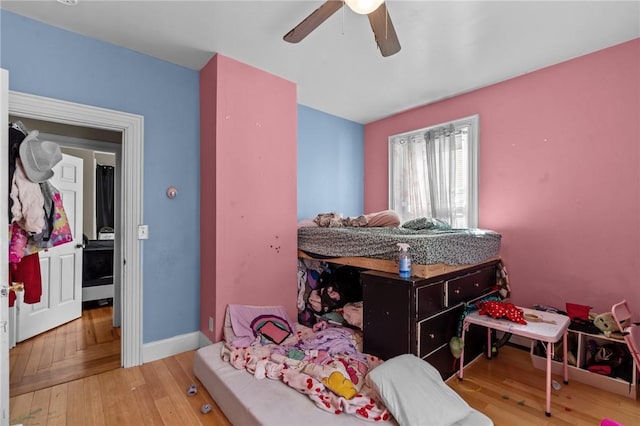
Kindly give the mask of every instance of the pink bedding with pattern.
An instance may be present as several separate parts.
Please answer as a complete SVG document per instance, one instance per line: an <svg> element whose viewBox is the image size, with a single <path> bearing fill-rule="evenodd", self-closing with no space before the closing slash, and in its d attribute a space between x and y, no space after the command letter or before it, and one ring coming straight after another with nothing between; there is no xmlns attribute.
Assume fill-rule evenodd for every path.
<svg viewBox="0 0 640 426"><path fill-rule="evenodd" d="M227 343L222 351L222 358L238 369L244 369L258 379L280 380L295 390L308 396L319 408L332 413L353 415L369 421L387 421L391 415L372 389L365 382L365 377L369 371L384 362L379 358L360 352L361 342L360 334L352 329L341 327L329 327L322 323L314 330L296 323L294 333L279 345L258 339L249 346L237 347Z"/></svg>

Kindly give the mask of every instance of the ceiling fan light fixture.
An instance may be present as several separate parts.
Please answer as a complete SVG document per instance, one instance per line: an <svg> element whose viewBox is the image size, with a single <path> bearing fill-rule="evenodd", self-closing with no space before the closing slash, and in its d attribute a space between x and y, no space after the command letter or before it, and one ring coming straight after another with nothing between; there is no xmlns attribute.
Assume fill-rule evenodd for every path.
<svg viewBox="0 0 640 426"><path fill-rule="evenodd" d="M356 13L361 14L367 14L371 13L377 9L385 0L344 0L347 5Z"/></svg>

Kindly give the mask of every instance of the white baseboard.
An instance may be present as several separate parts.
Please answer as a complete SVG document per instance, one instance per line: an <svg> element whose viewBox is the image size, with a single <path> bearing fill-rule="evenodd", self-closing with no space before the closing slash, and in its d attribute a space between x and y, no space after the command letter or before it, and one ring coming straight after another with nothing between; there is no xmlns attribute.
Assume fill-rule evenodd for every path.
<svg viewBox="0 0 640 426"><path fill-rule="evenodd" d="M143 343L142 353L143 363L146 363L171 356L191 350L197 349L199 347L200 331L177 336L167 339L144 344Z"/></svg>
<svg viewBox="0 0 640 426"><path fill-rule="evenodd" d="M200 332L199 347L204 347L212 344L214 342L211 342L207 336L204 333Z"/></svg>
<svg viewBox="0 0 640 426"><path fill-rule="evenodd" d="M194 332L178 336L167 339L144 344L142 349L143 363L146 363L178 354L184 352L197 349L212 344L212 343L203 332Z"/></svg>

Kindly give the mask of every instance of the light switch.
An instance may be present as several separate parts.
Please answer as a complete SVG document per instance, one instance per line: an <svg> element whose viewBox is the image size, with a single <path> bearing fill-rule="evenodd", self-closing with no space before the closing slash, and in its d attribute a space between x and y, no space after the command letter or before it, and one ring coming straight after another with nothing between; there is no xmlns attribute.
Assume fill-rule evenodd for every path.
<svg viewBox="0 0 640 426"><path fill-rule="evenodd" d="M149 234L148 225L139 225L138 228L138 239L140 240L147 239L149 238Z"/></svg>

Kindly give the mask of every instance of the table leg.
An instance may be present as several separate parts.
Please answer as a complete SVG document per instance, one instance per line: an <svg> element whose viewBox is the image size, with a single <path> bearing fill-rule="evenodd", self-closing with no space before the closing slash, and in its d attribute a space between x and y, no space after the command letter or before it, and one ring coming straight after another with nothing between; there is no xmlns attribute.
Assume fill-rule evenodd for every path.
<svg viewBox="0 0 640 426"><path fill-rule="evenodd" d="M464 358L464 347L465 333L470 324L465 321L463 321L462 333L461 334L462 350L460 355L460 359L459 380L463 380Z"/></svg>
<svg viewBox="0 0 640 426"><path fill-rule="evenodd" d="M492 354L491 335L491 328L487 327L487 357L488 359L492 359Z"/></svg>
<svg viewBox="0 0 640 426"><path fill-rule="evenodd" d="M564 346L563 354L564 364L563 362L564 374L564 384L568 384L569 383L568 372L568 361L567 357L568 353L567 338L568 333L566 330L563 336L563 348Z"/></svg>
<svg viewBox="0 0 640 426"><path fill-rule="evenodd" d="M546 409L545 413L547 417L551 416L550 398L551 396L551 369L552 347L552 343L547 341L547 352L546 375Z"/></svg>

